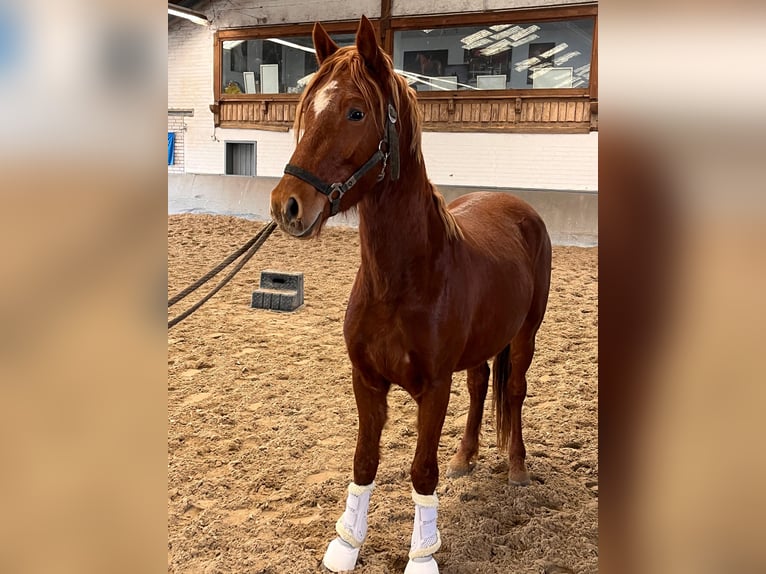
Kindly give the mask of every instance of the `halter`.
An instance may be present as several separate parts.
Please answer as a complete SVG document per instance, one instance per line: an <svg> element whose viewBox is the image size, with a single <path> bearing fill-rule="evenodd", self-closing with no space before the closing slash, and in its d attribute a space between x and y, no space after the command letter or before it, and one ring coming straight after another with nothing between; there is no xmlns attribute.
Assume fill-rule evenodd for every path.
<svg viewBox="0 0 766 574"><path fill-rule="evenodd" d="M298 178L311 185L318 191L328 197L331 207L330 217L336 215L339 211L341 199L345 193L357 183L359 179L363 176L379 162L383 163L381 171L377 178L378 183L384 178L389 156L391 156L391 180L396 181L399 177L399 155L398 134L396 129L397 115L395 108L389 103L387 109L386 125L384 129L384 136L380 141L376 152L344 182L327 183L303 168L288 163L284 169L284 173Z"/></svg>

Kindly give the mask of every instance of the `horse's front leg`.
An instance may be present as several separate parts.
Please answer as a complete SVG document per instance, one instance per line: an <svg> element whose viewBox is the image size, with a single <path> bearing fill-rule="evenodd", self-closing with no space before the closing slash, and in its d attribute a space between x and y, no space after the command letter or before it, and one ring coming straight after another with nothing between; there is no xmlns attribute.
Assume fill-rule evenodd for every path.
<svg viewBox="0 0 766 574"><path fill-rule="evenodd" d="M415 504L415 513L409 560L404 574L438 574L438 566L432 555L441 547L441 539L437 526L438 500L435 491L438 482L439 472L437 455L439 442L449 401L451 380L451 376L444 379L426 382L423 392L416 398L418 405L418 435L417 446L411 469L411 477L413 486L412 497Z"/></svg>
<svg viewBox="0 0 766 574"><path fill-rule="evenodd" d="M379 446L381 433L387 417L387 396L391 383L376 375L363 373L355 367L352 373L353 388L357 405L359 424L353 471L354 481L349 484L345 509L343 514L336 524L337 537L328 546L322 562L332 573L353 570L358 557L360 548L366 537L367 531L367 515L369 503L379 462Z"/></svg>

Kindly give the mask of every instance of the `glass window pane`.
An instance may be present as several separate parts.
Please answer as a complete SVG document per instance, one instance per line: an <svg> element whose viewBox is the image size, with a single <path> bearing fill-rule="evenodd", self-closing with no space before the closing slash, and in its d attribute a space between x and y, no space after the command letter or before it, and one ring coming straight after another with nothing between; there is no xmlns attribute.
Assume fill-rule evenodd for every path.
<svg viewBox="0 0 766 574"><path fill-rule="evenodd" d="M310 36L301 36L248 40L223 40L222 71L222 94L237 94L300 93L305 87L310 77L318 68L312 40ZM340 47L354 43L355 34L339 34L331 36Z"/></svg>
<svg viewBox="0 0 766 574"><path fill-rule="evenodd" d="M398 31L394 35L394 64L398 71L406 76L413 87L420 91L568 88L587 88L589 84L590 64L594 25L594 19L586 19L537 23L506 24Z"/></svg>

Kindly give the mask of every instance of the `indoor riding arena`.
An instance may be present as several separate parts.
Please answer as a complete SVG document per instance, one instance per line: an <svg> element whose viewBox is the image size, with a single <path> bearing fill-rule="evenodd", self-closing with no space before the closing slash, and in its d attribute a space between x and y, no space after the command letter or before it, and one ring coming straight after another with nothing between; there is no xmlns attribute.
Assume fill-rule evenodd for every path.
<svg viewBox="0 0 766 574"><path fill-rule="evenodd" d="M354 568L359 574L435 574L482 574L592 574L598 571L598 2L559 0L359 0L352 3L336 0L172 0L168 9L168 298L176 296L265 229L267 239L237 275L198 310L168 329L168 572L175 574L310 574ZM520 473L523 447L517 439L502 451L497 447L517 424L522 376L498 368L499 378L511 378L498 422L490 384L480 427L478 456L470 473L452 478L446 472L470 418L466 370L453 374L445 422L438 443L438 484L433 456L447 394L445 372L469 366L474 396L485 373L474 361L494 353L512 337L521 341L509 363L522 366L533 352L521 417L528 475ZM403 267L374 275L386 289L355 294L350 307L361 356L378 363L356 379L362 413L359 484L353 483L359 419L343 327L353 283L361 263L383 258L381 244L392 261L404 252ZM251 306L265 270L303 275L304 303L290 312ZM373 444L381 423L381 394L367 381L406 380L423 405L418 453L418 405L408 392L392 383L376 472ZM548 307L533 344L529 329L538 325L547 280L548 246L541 219L553 245ZM229 270L168 310L169 322L203 297ZM452 259L435 248L432 221L441 221L455 248ZM436 325L459 318L471 323L471 343ZM396 305L371 315L378 293L396 289ZM429 325L430 355L406 338ZM400 313L408 287L426 303ZM429 280L435 267L450 280L448 290ZM465 471L475 443L469 438L459 458ZM532 212L502 194L518 196L533 208ZM509 475L530 479L524 487L510 482ZM418 274L416 283L389 279ZM356 536L366 515L368 534ZM379 194L367 204L359 198L365 193ZM420 252L410 250L420 231ZM457 200L454 214L444 207Z"/></svg>
<svg viewBox="0 0 766 574"><path fill-rule="evenodd" d="M359 260L359 237L353 228L326 228L317 240L297 241L277 230L228 287L168 333L168 515L168 567L171 572L321 573L321 559L342 509L352 469L357 423L350 364L343 339L343 316ZM435 555L443 573L592 573L598 570L597 344L598 248L554 246L550 299L528 377L528 394L522 413L531 485L520 487L507 484L507 455L497 452L491 393L486 402L478 463L471 474L451 480L443 472L460 441L469 405L464 373L456 373L440 446L439 525L444 546ZM389 417L381 441L381 461L369 513L370 529L355 571L363 574L404 572L412 525L409 470L415 447L415 402L395 385L389 394ZM232 217L188 214L168 217L169 295L176 294L252 237L265 224ZM304 272L305 305L288 314L249 308L262 269Z"/></svg>

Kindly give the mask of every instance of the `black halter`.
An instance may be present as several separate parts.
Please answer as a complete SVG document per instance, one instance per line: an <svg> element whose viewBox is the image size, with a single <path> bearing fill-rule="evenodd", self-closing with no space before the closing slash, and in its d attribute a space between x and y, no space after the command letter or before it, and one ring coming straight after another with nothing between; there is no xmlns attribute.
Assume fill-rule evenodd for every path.
<svg viewBox="0 0 766 574"><path fill-rule="evenodd" d="M379 143L377 151L357 170L343 183L327 183L303 168L288 163L284 169L284 173L298 178L313 186L321 193L327 196L331 206L330 217L338 213L341 199L345 193L357 183L359 179L363 176L378 163L382 161L383 165L376 181L380 181L384 178L389 156L391 157L391 179L397 181L399 176L399 160L398 135L395 125L397 121L397 112L390 102L387 111L386 124L383 137Z"/></svg>

